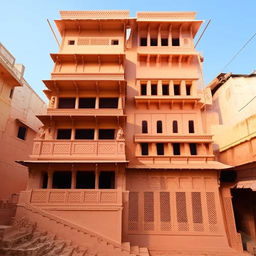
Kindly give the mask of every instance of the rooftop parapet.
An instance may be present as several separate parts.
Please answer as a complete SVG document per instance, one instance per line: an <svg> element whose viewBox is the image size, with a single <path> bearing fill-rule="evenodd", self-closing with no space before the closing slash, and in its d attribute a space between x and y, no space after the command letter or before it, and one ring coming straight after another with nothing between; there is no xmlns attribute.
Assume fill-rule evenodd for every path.
<svg viewBox="0 0 256 256"><path fill-rule="evenodd" d="M196 13L194 12L138 12L137 15L137 21L177 21L175 20L180 21L195 20Z"/></svg>
<svg viewBox="0 0 256 256"><path fill-rule="evenodd" d="M25 68L24 67L22 64L15 64L15 59L13 55L0 43L0 64L4 66L4 67L11 76L12 77L17 81L18 81L21 86L22 84L23 76Z"/></svg>
<svg viewBox="0 0 256 256"><path fill-rule="evenodd" d="M98 19L128 19L130 14L129 11L125 10L118 10L108 11L101 10L97 11L60 11L61 19L89 19L93 20Z"/></svg>

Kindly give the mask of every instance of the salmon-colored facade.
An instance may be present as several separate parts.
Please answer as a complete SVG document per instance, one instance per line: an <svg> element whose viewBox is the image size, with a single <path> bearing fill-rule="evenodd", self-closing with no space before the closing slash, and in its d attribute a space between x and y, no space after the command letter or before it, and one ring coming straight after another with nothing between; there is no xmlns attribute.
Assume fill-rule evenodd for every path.
<svg viewBox="0 0 256 256"><path fill-rule="evenodd" d="M205 109L211 102L211 95L208 90L202 90L202 55L195 49L193 40L203 21L196 20L194 12L138 12L136 18L129 18L129 11L62 11L60 20L55 21L62 38L59 52L51 54L54 64L51 80L45 80L46 90L44 91L49 99L47 114L38 116L44 125L42 131L35 140L31 157L21 163L29 167L29 184L27 190L21 193L16 217L27 216L41 227L55 233L65 239L71 239L75 243L82 245L89 243L88 232L119 249L119 252L107 251L106 255L178 255L240 255L242 248L241 240L235 226L231 197L227 190L220 188L219 179L220 171L230 167L217 161L213 153L213 140L210 132L211 122ZM103 250L101 242L97 250Z"/></svg>

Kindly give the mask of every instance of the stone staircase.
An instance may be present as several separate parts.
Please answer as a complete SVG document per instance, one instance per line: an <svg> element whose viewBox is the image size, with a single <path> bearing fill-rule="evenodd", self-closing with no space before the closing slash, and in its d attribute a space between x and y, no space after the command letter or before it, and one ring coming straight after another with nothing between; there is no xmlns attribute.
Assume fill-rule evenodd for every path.
<svg viewBox="0 0 256 256"><path fill-rule="evenodd" d="M27 218L22 218L14 221L13 226L0 226L0 256L4 255L17 256L149 256L147 248L140 248L137 246L130 246L130 243L126 242L119 246L93 234L85 233L85 241L83 245L76 245L73 241L69 240L68 241L49 232L40 230L37 224L29 222ZM72 239L72 234L69 238Z"/></svg>

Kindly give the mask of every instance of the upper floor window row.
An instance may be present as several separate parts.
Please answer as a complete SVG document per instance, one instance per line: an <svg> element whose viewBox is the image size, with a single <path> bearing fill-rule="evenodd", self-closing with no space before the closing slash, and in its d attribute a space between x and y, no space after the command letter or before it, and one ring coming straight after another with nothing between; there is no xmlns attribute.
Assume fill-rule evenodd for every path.
<svg viewBox="0 0 256 256"><path fill-rule="evenodd" d="M99 108L118 108L118 99L120 98L99 98ZM70 109L75 108L76 104L76 98L66 98L62 97L64 98L59 98L58 104L58 108L65 109ZM79 98L78 101L78 108L95 108L96 106L96 98Z"/></svg>
<svg viewBox="0 0 256 256"><path fill-rule="evenodd" d="M170 40L167 38L162 38L161 37L160 42L158 42L158 38L153 38L155 37L150 38L149 43L149 45L148 45L148 41L146 37L141 37L140 40L140 46L175 46L180 46L180 39L179 37L173 38Z"/></svg>
<svg viewBox="0 0 256 256"><path fill-rule="evenodd" d="M77 40L73 39L68 40L67 44L70 45L104 45L115 45L113 46L119 45L120 41L117 39L110 38L104 37L79 37Z"/></svg>

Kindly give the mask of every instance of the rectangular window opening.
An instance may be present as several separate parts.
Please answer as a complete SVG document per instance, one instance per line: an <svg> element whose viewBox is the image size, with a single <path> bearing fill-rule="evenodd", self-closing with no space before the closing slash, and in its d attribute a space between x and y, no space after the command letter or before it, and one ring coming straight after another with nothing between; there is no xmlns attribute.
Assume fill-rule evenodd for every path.
<svg viewBox="0 0 256 256"><path fill-rule="evenodd" d="M147 95L147 85L145 84L141 84L141 95Z"/></svg>
<svg viewBox="0 0 256 256"><path fill-rule="evenodd" d="M53 179L52 188L55 189L66 189L71 188L71 180L72 174L71 176L71 171L57 171L53 173Z"/></svg>
<svg viewBox="0 0 256 256"><path fill-rule="evenodd" d="M118 108L118 98L100 98L99 101L99 108Z"/></svg>
<svg viewBox="0 0 256 256"><path fill-rule="evenodd" d="M163 132L162 125L162 121L158 120L160 121L157 121L157 133L162 133Z"/></svg>
<svg viewBox="0 0 256 256"><path fill-rule="evenodd" d="M148 155L148 143L142 143L140 144L141 146L141 155Z"/></svg>
<svg viewBox="0 0 256 256"><path fill-rule="evenodd" d="M162 91L163 95L169 95L169 85L167 84L163 84L162 87Z"/></svg>
<svg viewBox="0 0 256 256"><path fill-rule="evenodd" d="M42 179L41 186L42 189L46 189L48 184L48 173L44 171L43 173L42 171L42 177L41 175Z"/></svg>
<svg viewBox="0 0 256 256"><path fill-rule="evenodd" d="M17 137L20 139L25 140L27 132L27 127L23 126L19 126L18 131Z"/></svg>
<svg viewBox="0 0 256 256"><path fill-rule="evenodd" d="M99 177L99 189L115 189L115 172L113 171L101 171Z"/></svg>
<svg viewBox="0 0 256 256"><path fill-rule="evenodd" d="M99 129L99 139L115 139L115 129Z"/></svg>
<svg viewBox="0 0 256 256"><path fill-rule="evenodd" d="M147 46L147 38L140 38L140 46Z"/></svg>
<svg viewBox="0 0 256 256"><path fill-rule="evenodd" d="M58 129L57 132L57 139L71 139L71 131L73 130L69 129Z"/></svg>
<svg viewBox="0 0 256 256"><path fill-rule="evenodd" d="M168 46L168 38L161 38L161 46Z"/></svg>
<svg viewBox="0 0 256 256"><path fill-rule="evenodd" d="M111 40L111 45L119 45L119 40Z"/></svg>
<svg viewBox="0 0 256 256"><path fill-rule="evenodd" d="M79 189L95 189L95 172L93 171L77 171L76 178L76 188Z"/></svg>
<svg viewBox="0 0 256 256"><path fill-rule="evenodd" d="M77 99L73 98L59 98L58 101L58 108L63 109L70 109L75 108L75 100Z"/></svg>
<svg viewBox="0 0 256 256"><path fill-rule="evenodd" d="M173 133L178 133L178 123L175 119L172 124L173 125L172 129L173 127Z"/></svg>
<svg viewBox="0 0 256 256"><path fill-rule="evenodd" d="M157 155L164 155L164 143L158 143L156 144L157 150Z"/></svg>
<svg viewBox="0 0 256 256"><path fill-rule="evenodd" d="M172 144L173 148L173 155L180 155L180 143L174 143Z"/></svg>
<svg viewBox="0 0 256 256"><path fill-rule="evenodd" d="M68 45L75 45L75 40L68 40Z"/></svg>
<svg viewBox="0 0 256 256"><path fill-rule="evenodd" d="M142 121L142 133L145 133L143 134L148 133L148 126L147 121Z"/></svg>
<svg viewBox="0 0 256 256"><path fill-rule="evenodd" d="M79 98L79 108L95 108L95 106L96 98Z"/></svg>
<svg viewBox="0 0 256 256"><path fill-rule="evenodd" d="M14 89L13 87L10 91L9 98L12 99L14 91Z"/></svg>
<svg viewBox="0 0 256 256"><path fill-rule="evenodd" d="M151 95L157 95L157 85L156 84L152 84L151 87Z"/></svg>
<svg viewBox="0 0 256 256"><path fill-rule="evenodd" d="M189 125L189 133L194 133L195 132L194 127L194 121L193 120L189 120L188 127Z"/></svg>
<svg viewBox="0 0 256 256"><path fill-rule="evenodd" d="M180 46L180 39L178 38L172 38L172 46Z"/></svg>
<svg viewBox="0 0 256 256"><path fill-rule="evenodd" d="M150 41L150 45L153 46L157 46L158 41L157 38L151 38Z"/></svg>
<svg viewBox="0 0 256 256"><path fill-rule="evenodd" d="M174 84L174 95L180 95L180 85L178 84Z"/></svg>
<svg viewBox="0 0 256 256"><path fill-rule="evenodd" d="M191 95L191 85L186 85L186 95L189 95L187 96Z"/></svg>
<svg viewBox="0 0 256 256"><path fill-rule="evenodd" d="M193 155L197 155L197 144L195 143L191 143L189 144L190 150L190 154Z"/></svg>
<svg viewBox="0 0 256 256"><path fill-rule="evenodd" d="M86 139L93 140L94 138L94 129L76 129L75 132L75 139Z"/></svg>

